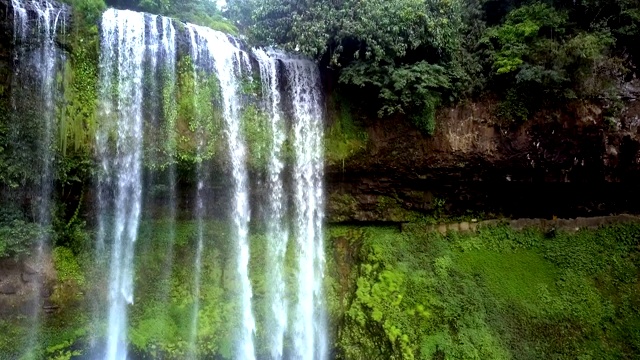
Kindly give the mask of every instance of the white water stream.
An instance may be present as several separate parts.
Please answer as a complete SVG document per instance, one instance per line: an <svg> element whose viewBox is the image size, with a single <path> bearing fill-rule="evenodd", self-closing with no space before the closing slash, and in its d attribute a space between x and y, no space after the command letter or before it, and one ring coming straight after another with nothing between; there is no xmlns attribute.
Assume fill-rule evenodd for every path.
<svg viewBox="0 0 640 360"><path fill-rule="evenodd" d="M39 177L35 200L36 207L35 220L44 230L50 228L52 221L52 205L54 173L54 139L57 133L56 106L62 92L56 83L56 78L66 58L65 54L56 47L56 40L59 34L64 34L69 13L66 6L47 0L30 1L12 0L14 23L14 42L16 46L15 58L17 62L12 84L13 89L11 103L17 118L11 126L10 133L17 148L24 147L19 151L28 156L36 155L33 151L37 153L35 164ZM30 329L27 352L39 342L42 307L42 281L36 281L36 295L31 306ZM31 266L39 275L47 272L45 254L50 251L51 243L49 230L42 231L36 242L34 261ZM24 135L37 128L36 144L27 144Z"/></svg>
<svg viewBox="0 0 640 360"><path fill-rule="evenodd" d="M219 108L222 115L223 146L229 172L231 228L237 282L240 326L237 330L235 359L252 360L258 356L257 326L265 336L259 357L325 360L327 353L326 326L322 289L324 265L323 230L323 114L320 78L317 66L309 61L277 52L254 49L251 56L236 39L208 28L187 24L185 31L194 68L194 94L199 94L198 79L201 73L215 75L219 85L220 101L212 101L210 106ZM143 151L145 123L167 127L165 153L174 158L176 152L176 93L179 32L168 18L123 10L108 9L103 15L101 24L98 128L96 132L95 152L99 169L97 180L97 214L96 261L108 265L107 309L99 308L106 313L106 334L104 344L97 346L96 359L127 359L129 311L134 302L134 252L143 205ZM66 13L47 2L28 2L33 8L28 10L19 0L13 0L16 41L24 41L32 32L27 17L34 10L38 15L38 26L45 39L36 54L22 63L38 69L37 80L40 86L45 122L40 148L44 155L38 217L43 226L49 223L53 168L49 159L54 132L55 76L60 59L53 43L58 31L64 28ZM266 133L270 135L264 189L251 189L248 165L248 149L241 117L245 100L241 89L259 73L262 90L261 110L268 118ZM266 191L265 218L267 245L265 253L252 256L265 256L266 272L268 283L264 323L257 324L254 314L253 293L249 269L251 247L249 233L252 190ZM197 358L202 257L207 243L204 228L206 209L214 202L205 189L210 188L210 169L199 161L196 165L196 191L193 212L198 224L194 263L193 314L188 352L192 358ZM171 239L175 238L177 210L176 168L168 170L169 195L168 199ZM197 156L204 157L210 140L205 123L196 132ZM287 277L286 262L289 257L295 260L295 277ZM167 249L167 263L171 265L173 250L171 243ZM169 265L163 279L169 281L172 269Z"/></svg>

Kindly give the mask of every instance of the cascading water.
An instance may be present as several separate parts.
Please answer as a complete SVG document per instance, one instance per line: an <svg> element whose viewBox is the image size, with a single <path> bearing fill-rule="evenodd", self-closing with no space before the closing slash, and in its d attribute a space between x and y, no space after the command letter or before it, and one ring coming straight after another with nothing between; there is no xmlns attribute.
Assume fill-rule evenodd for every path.
<svg viewBox="0 0 640 360"><path fill-rule="evenodd" d="M171 18L153 15L149 15L150 19L147 24L149 34L146 38L147 48L145 74L148 83L146 87L145 122L145 130L154 135L145 138L147 149L156 149L155 152L145 153L145 158L157 168L167 166L154 177L152 169L147 172L146 190L152 189L158 185L167 190L162 195L161 209L167 209L161 213L167 226L158 229L158 235L166 237L167 241L157 245L145 241L144 246L163 246L165 257L164 269L160 277L161 295L163 303L168 301L174 253L174 244L176 233L177 202L176 185L176 168L174 160L176 156L177 138L175 130L177 117L176 110L176 31ZM154 197L149 195L151 207L155 205Z"/></svg>
<svg viewBox="0 0 640 360"><path fill-rule="evenodd" d="M16 118L10 130L17 156L31 156L37 153L35 167L40 175L37 180L35 221L44 229L51 226L52 199L53 193L54 154L52 150L54 137L57 130L56 123L56 104L61 94L61 90L56 83L56 77L65 61L65 54L56 47L55 42L59 34L65 32L68 10L66 6L45 0L39 1L28 1L12 0L14 20L14 42L16 46L15 58L17 62L12 84L12 104ZM38 341L41 310L41 284L39 280L36 284L36 293L31 309L31 327L28 348L32 350ZM45 255L51 244L48 231L42 231L36 243L34 270L41 274L45 272ZM37 129L37 135L33 143L24 140L24 135L29 133L29 127Z"/></svg>
<svg viewBox="0 0 640 360"><path fill-rule="evenodd" d="M242 67L248 65L248 56L231 43L226 35L215 31L209 45L214 49L227 50L213 52L223 100L223 114L231 159L233 178L233 198L234 202L233 219L235 226L234 230L239 249L237 268L241 284L241 298L242 326L240 340L239 358L250 360L255 359L254 338L256 325L252 309L252 291L248 271L250 255L248 237L250 216L247 172L246 167L246 148L242 137L240 125L238 88L239 86L238 75L242 74Z"/></svg>
<svg viewBox="0 0 640 360"><path fill-rule="evenodd" d="M238 354L238 358L251 360L255 358L254 339L256 325L252 309L252 291L248 273L249 255L249 248L248 237L250 216L246 164L246 148L242 136L240 122L240 98L238 89L243 71L251 72L248 54L239 49L236 43L232 42L226 34L203 27L192 25L187 25L192 36L193 44L201 55L211 63L219 81L222 102L225 133L231 162L233 182L232 218L234 227L233 231L238 253L237 270L240 282L241 312L241 324Z"/></svg>
<svg viewBox="0 0 640 360"><path fill-rule="evenodd" d="M295 158L293 170L294 213L293 232L296 239L296 252L298 257L297 282L297 301L293 317L293 357L301 359L326 359L326 330L322 288L322 282L324 271L324 254L322 225L324 216L323 207L323 134L321 99L318 68L310 61L279 55L279 59L283 64L292 106L293 129Z"/></svg>
<svg viewBox="0 0 640 360"><path fill-rule="evenodd" d="M167 156L171 159L175 159L177 148L177 138L175 134L175 130L177 114L176 105L176 32L171 19L165 17L161 17L162 31L162 38L161 36L163 66L160 67L163 82L162 101L164 105L163 113L166 125L166 148ZM168 169L168 181L169 189L168 200L170 228L169 231L169 242L167 250L167 263L163 277L163 282L167 285L164 290L165 302L168 298L171 274L173 262L173 250L176 233L177 209L177 183L176 164L171 160Z"/></svg>
<svg viewBox="0 0 640 360"><path fill-rule="evenodd" d="M204 244L204 213L205 205L204 184L206 180L206 175L202 161L199 160L196 171L196 186L195 215L197 223L197 241L194 265L194 303L192 312L191 329L189 339L189 354L190 358L196 358L196 349L200 302L201 273L202 269L202 256ZM209 61L206 55L206 48L199 46L200 40L195 27L189 25L187 28L189 34L190 44L190 53L191 59L194 65L193 72L193 102L195 117L201 120L200 110L197 103L199 89L198 84L198 69L202 67L206 68ZM198 157L203 158L205 151L205 141L204 126L197 121L199 125L196 131L196 137L197 147L196 152Z"/></svg>
<svg viewBox="0 0 640 360"><path fill-rule="evenodd" d="M111 233L111 250L108 304L108 324L106 350L101 358L112 359L123 359L127 357L126 341L127 307L133 303L133 255L140 219L142 190L143 96L143 80L145 52L157 52L161 44L171 40L162 38L169 33L154 31L156 17L135 12L110 9L103 14L102 26L100 70L101 126L97 133L97 156L103 166L103 175L99 182L101 201L99 220L102 234ZM112 228L108 232L105 228L109 212L113 212ZM113 193L113 199L103 196ZM110 145L111 137L115 143ZM152 30L145 32L146 27ZM154 59L151 65L157 64Z"/></svg>
<svg viewBox="0 0 640 360"><path fill-rule="evenodd" d="M286 199L284 191L283 174L285 164L282 151L286 136L285 121L283 117L278 72L277 60L260 49L254 49L254 53L259 63L262 86L262 95L265 109L269 115L272 140L269 155L266 186L268 195L268 203L266 207L266 223L268 244L266 256L267 266L266 270L270 284L268 291L268 297L271 312L267 315L268 339L268 348L272 359L281 359L284 351L284 336L287 328L288 310L287 312L286 286L284 272L284 265L289 235L286 220Z"/></svg>
<svg viewBox="0 0 640 360"><path fill-rule="evenodd" d="M270 284L269 297L271 312L267 318L268 348L272 359L281 359L284 355L284 338L289 337L293 345L289 356L298 359L325 359L327 354L325 315L323 307L322 280L324 270L323 225L323 163L322 144L323 134L320 77L315 63L278 52L253 49L260 66L264 106L270 118L272 139L267 172L267 184L268 200L266 220L268 241L267 264ZM293 143L295 158L291 174L293 199L291 212L297 262L296 302L292 314L287 314L288 304L284 274L284 265L289 235L286 219L287 210L284 183L284 156L282 149L287 137L282 98L288 99L291 108L289 115L293 129ZM286 328L290 320L291 329Z"/></svg>
<svg viewBox="0 0 640 360"><path fill-rule="evenodd" d="M123 359L127 357L128 310L134 299L134 251L143 204L143 156L153 163L173 164L178 149L177 96L177 40L179 36L170 19L136 12L109 9L102 16L99 91L99 117L95 148L99 172L97 183L97 217L96 266L108 265L109 277L107 304L96 301L93 310L108 315L93 317L96 323L106 320L106 342L94 347L95 359ZM322 288L324 257L322 240L323 202L322 175L322 109L318 69L312 62L277 52L254 49L253 54L259 66L262 89L262 113L267 114L268 153L266 164L266 236L268 243L265 256L268 284L264 306L268 311L260 325L266 344L259 343L260 355L275 359L291 358L315 360L326 358L326 330ZM247 148L242 112L247 104L240 88L253 81L252 59L235 39L217 31L189 24L184 29L190 41L190 55L193 66L194 123L189 125L195 139L196 165L196 200L193 208L198 227L194 263L193 314L187 356L198 358L198 320L201 297L201 270L205 245L205 216L212 202L207 189L212 189L209 158L215 137L208 133L210 123L219 120L206 106L220 111L225 146L213 146L224 150L230 171L231 199L229 205L236 272L239 327L235 359L256 359L256 321L254 317L249 269L249 231L250 211ZM47 2L29 2L31 9L14 0L16 42L25 41L34 31L26 20L34 12L38 14L38 27L45 39L28 57L21 53L18 69L36 88L41 99L42 136L36 148L42 155L42 175L38 196L38 222L46 227L51 222L49 200L52 194L52 140L55 130L55 74L63 57L52 43L66 20L65 8L55 8ZM177 215L176 168L171 164L162 181L170 186L162 207L168 207L171 243L167 246L164 274L159 274L167 288L159 302L170 306L173 248ZM295 282L287 281L286 264L290 254L295 260ZM144 149L147 130L162 146L155 149ZM217 90L210 93L199 85L212 83L207 74L215 75ZM288 163L287 140L294 150L292 165Z"/></svg>

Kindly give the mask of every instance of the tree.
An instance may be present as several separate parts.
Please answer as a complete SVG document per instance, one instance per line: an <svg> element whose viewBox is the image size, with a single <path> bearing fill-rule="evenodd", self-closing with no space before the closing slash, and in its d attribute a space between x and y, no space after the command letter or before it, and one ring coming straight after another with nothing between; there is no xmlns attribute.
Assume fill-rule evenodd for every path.
<svg viewBox="0 0 640 360"><path fill-rule="evenodd" d="M291 0L237 0L230 3L230 12L248 31L251 40L259 45L276 45L290 51L298 52L320 61L341 72L340 82L346 85L362 87L376 94L382 100L379 115L388 115L399 113L408 113L417 125L428 132L433 131L432 118L441 93L450 88L446 71L460 46L462 23L461 0L399 0L395 1L377 0L344 0L338 1L316 0L303 2ZM249 8L251 15L246 15Z"/></svg>

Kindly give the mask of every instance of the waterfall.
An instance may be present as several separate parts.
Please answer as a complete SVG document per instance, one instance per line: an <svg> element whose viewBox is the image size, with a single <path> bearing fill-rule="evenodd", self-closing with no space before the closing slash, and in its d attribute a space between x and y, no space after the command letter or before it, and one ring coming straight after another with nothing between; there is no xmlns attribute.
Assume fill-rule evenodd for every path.
<svg viewBox="0 0 640 360"><path fill-rule="evenodd" d="M176 234L177 199L176 182L176 169L175 162L177 146L177 138L175 129L177 120L176 83L176 30L170 18L155 15L151 15L148 22L149 34L146 39L147 45L147 65L145 69L145 78L148 82L145 98L145 134L149 134L145 139L145 157L152 166L147 171L146 189L147 193L157 185L166 190L160 196L163 202L161 205L163 222L161 228L155 233L161 237L167 237L168 241L162 243L165 256L164 269L158 280L161 285L160 296L163 302L169 302L170 285L174 253L174 245ZM149 203L153 208L156 204L157 195L149 194ZM149 242L144 242L143 251L152 246L159 246ZM163 225L166 220L168 228Z"/></svg>
<svg viewBox="0 0 640 360"><path fill-rule="evenodd" d="M324 254L322 224L324 215L323 210L323 134L320 79L317 66L310 61L273 51L266 52L255 48L254 53L260 65L264 105L270 117L271 132L273 137L267 173L267 183L268 201L266 219L269 245L266 256L270 283L269 300L271 308L267 323L269 338L268 348L272 359L282 359L284 351L283 344L285 336L289 336L293 342L292 357L299 359L325 359L327 353L325 314L323 308L322 279L324 271ZM286 219L287 210L284 183L284 158L282 148L287 136L283 111L282 98L287 98L291 107L289 116L293 129L294 162L292 172L293 207L291 211L297 265L296 300L292 314L287 314L288 304L284 274L284 264L289 236ZM287 319L290 319L292 329L287 329Z"/></svg>
<svg viewBox="0 0 640 360"><path fill-rule="evenodd" d="M169 296L171 275L173 264L173 250L176 233L177 207L177 178L175 161L177 149L177 137L175 132L177 113L176 94L176 32L172 22L169 18L161 17L162 29L162 57L165 66L161 67L163 84L162 98L162 104L164 104L163 114L165 119L166 146L165 150L169 159L168 172L169 198L168 198L170 229L169 237L170 241L168 245L167 254L167 262L163 276L163 281L166 285L166 289L163 290L166 303Z"/></svg>
<svg viewBox="0 0 640 360"><path fill-rule="evenodd" d="M40 176L34 181L37 185L35 201L36 205L35 220L44 229L51 227L54 163L53 140L57 131L56 118L56 105L62 92L56 83L56 75L60 72L66 58L65 54L57 48L55 42L60 33L64 33L68 15L68 7L47 0L37 1L28 1L12 0L14 20L14 42L16 46L16 66L12 83L12 96L11 101L15 118L9 129L16 158L37 156L31 159L24 159L28 164L32 164ZM35 286L36 294L31 305L31 327L28 348L33 349L38 343L40 327L42 281L37 281ZM48 231L42 231L37 240L33 268L42 275L46 270L45 257L51 244ZM36 128L36 138L24 137Z"/></svg>
<svg viewBox="0 0 640 360"><path fill-rule="evenodd" d="M111 174L115 189L113 231L110 267L108 324L107 343L105 359L126 359L127 304L133 304L133 248L137 235L139 222L142 190L141 185L142 105L142 93L141 88L145 42L145 18L143 14L126 11L107 10L103 15L102 22L102 47L101 70L102 82L100 86L103 91L112 91L112 87L116 88L117 94L103 97L102 102L110 102L109 106L116 107L113 112L106 113L102 121L113 127L117 135L115 154L111 154ZM97 135L105 138L109 136L108 132ZM109 155L99 153L99 157Z"/></svg>
<svg viewBox="0 0 640 360"><path fill-rule="evenodd" d="M231 43L225 34L214 32L209 45L218 50L213 52L217 72L220 82L223 104L224 123L230 152L233 177L233 221L235 226L234 231L239 249L237 268L241 284L241 298L242 326L240 340L239 358L250 360L255 359L254 338L256 326L252 308L252 291L248 273L249 259L249 248L248 237L250 216L247 172L245 163L246 157L246 148L242 138L239 115L238 76L242 74L242 67L248 65L248 54L239 51L237 47Z"/></svg>
<svg viewBox="0 0 640 360"><path fill-rule="evenodd" d="M200 302L201 273L202 269L202 255L204 244L204 218L205 200L204 187L207 177L202 160L205 153L205 127L202 123L201 113L197 99L199 91L198 80L198 68L203 67L208 68L210 61L205 48L198 45L200 41L197 34L196 28L192 26L188 26L188 30L190 43L190 55L194 65L193 72L193 103L195 115L197 119L198 126L196 130L196 137L197 147L196 151L199 161L197 165L196 174L195 216L197 223L197 241L194 265L194 303L192 312L191 331L189 341L189 352L190 358L195 359L197 354L197 339Z"/></svg>
<svg viewBox="0 0 640 360"><path fill-rule="evenodd" d="M262 86L262 95L265 108L270 118L270 131L273 137L269 154L266 189L268 194L268 203L266 207L266 226L268 243L266 256L267 262L266 272L270 283L268 290L268 300L270 304L271 313L267 314L268 340L268 348L272 359L282 359L284 346L284 336L287 328L288 310L287 312L286 286L284 272L284 265L289 235L286 220L286 200L283 181L284 177L283 171L285 165L282 150L286 137L285 119L283 118L277 60L259 48L253 50L259 63Z"/></svg>
<svg viewBox="0 0 640 360"><path fill-rule="evenodd" d="M129 312L134 304L134 251L143 212L143 194L152 193L148 187L168 184L168 192L161 198L169 220L169 243L162 250L164 267L157 277L164 288L158 288L156 300L172 307L171 286L177 216L177 155L180 146L195 146L195 199L191 209L196 224L193 269L192 309L188 335L181 335L187 357L198 358L203 347L198 343L200 307L211 306L201 283L212 280L203 274L203 268L216 263L204 258L208 245L206 221L216 213L209 208L219 206L228 208L235 281L230 287L233 294L231 319L237 317L234 358L252 360L257 358L325 360L327 355L326 324L322 288L324 265L323 230L323 112L319 71L313 62L279 52L254 49L249 54L235 38L214 30L190 24L177 28L169 18L124 10L108 9L102 16L100 38L98 122L95 137L95 156L98 167L96 183L96 268L108 272L108 285L104 289L105 304L98 300L93 303L93 323L106 323L106 335L97 330L93 336L105 340L92 348L95 359L127 359ZM40 125L38 142L12 151L28 154L37 151L43 155L36 161L41 174L38 184L36 220L45 227L50 225L53 188L53 140L55 131L57 91L55 77L65 58L53 43L67 21L66 7L56 7L46 1L21 2L13 0L16 44L28 43L36 32L28 18L38 13L36 46L28 52L17 46L17 71L11 86L25 90L11 92L15 114L29 107L18 100L21 94L35 91L40 100L32 120ZM266 192L264 208L266 250L264 254L252 254L254 258L264 257L265 269L249 268L251 208L250 194ZM265 120L261 134L267 134L265 167L254 168L246 138L251 136L246 124L245 109ZM193 68L193 89L177 88L189 83L178 70L178 42L181 30L188 45ZM229 202L225 204L211 198L213 164L223 164L227 176L222 183L229 184ZM262 285L254 271L264 271L267 284L254 304L252 283ZM193 114L178 117L178 104L185 106L184 96L193 96ZM264 189L251 189L249 171L256 175L264 171ZM45 235L39 240L38 257L42 256L50 240ZM254 101L254 84L262 87L261 102ZM30 346L37 344L39 325L35 323ZM287 276L288 259L294 263L293 276ZM263 316L254 317L254 307L267 310ZM157 250L158 243L149 242L143 250ZM16 121L15 140L21 132L20 122ZM221 241L227 240L226 234L220 234ZM259 72L260 81L253 80Z"/></svg>
<svg viewBox="0 0 640 360"><path fill-rule="evenodd" d="M295 157L293 169L294 214L293 231L296 241L296 252L298 257L297 280L297 301L293 317L293 353L295 358L306 359L326 359L326 330L322 288L322 282L324 270L324 255L322 226L324 217L323 178L323 133L320 83L317 66L309 61L280 55L279 59L283 64L292 106L294 151Z"/></svg>
<svg viewBox="0 0 640 360"><path fill-rule="evenodd" d="M98 247L104 251L108 240L110 246L107 343L103 359L123 359L127 357L126 341L127 309L134 302L133 275L134 244L137 238L141 210L142 192L143 97L158 95L144 93L143 80L145 54L151 55L149 68L156 71L159 67L157 59L164 59L164 67L175 68L175 36L169 19L161 19L162 33L157 28L158 17L135 12L110 9L103 14L102 23L100 70L100 126L96 135L96 155L103 169L98 182L99 213ZM158 86L150 86L151 91L159 92ZM173 75L169 72L169 82Z"/></svg>
<svg viewBox="0 0 640 360"><path fill-rule="evenodd" d="M246 162L246 147L242 136L240 124L240 109L241 105L239 93L240 78L243 74L250 75L251 70L248 54L240 50L237 43L231 40L226 34L206 28L189 24L188 27L198 51L203 53L208 62L212 65L219 82L222 101L222 108L225 132L231 165L233 194L231 208L233 223L233 232L238 254L237 267L240 284L241 312L241 326L238 352L237 356L242 359L255 359L254 338L256 326L252 308L252 291L248 273L249 255L249 245L248 240L250 213L249 206Z"/></svg>

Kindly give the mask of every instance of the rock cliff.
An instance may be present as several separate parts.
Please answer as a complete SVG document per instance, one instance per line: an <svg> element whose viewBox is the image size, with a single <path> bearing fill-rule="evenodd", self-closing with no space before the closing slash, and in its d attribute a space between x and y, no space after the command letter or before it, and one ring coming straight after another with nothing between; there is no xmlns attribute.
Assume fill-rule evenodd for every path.
<svg viewBox="0 0 640 360"><path fill-rule="evenodd" d="M635 100L640 93L637 86L628 84L621 118L609 123L603 119L601 106L594 104L569 104L561 111L540 111L536 116L522 124L503 125L495 116L495 104L491 101L474 102L440 110L437 116L437 126L434 136L424 135L404 120L376 120L365 125L368 138L367 146L340 164L328 164L329 217L333 221L382 221L401 222L409 220L418 213L443 212L459 215L469 211L516 217L589 216L640 210L637 186L640 175L640 104Z"/></svg>
<svg viewBox="0 0 640 360"><path fill-rule="evenodd" d="M340 163L328 162L326 182L328 197L328 219L334 222L406 222L424 214L441 213L460 215L468 212L515 217L592 216L626 212L640 213L640 193L636 185L640 177L640 101L640 86L636 81L625 85L623 102L625 107L620 118L612 122L604 120L603 105L596 103L567 104L563 110L542 110L523 124L504 124L496 117L496 101L484 100L443 108L437 113L436 130L433 136L425 135L404 119L377 119L373 116L366 116L365 129L368 139L365 147ZM12 34L13 30L11 0L0 0L0 92L0 101L10 92L10 76L12 69ZM187 41L185 32L179 31L179 50L184 54Z"/></svg>

